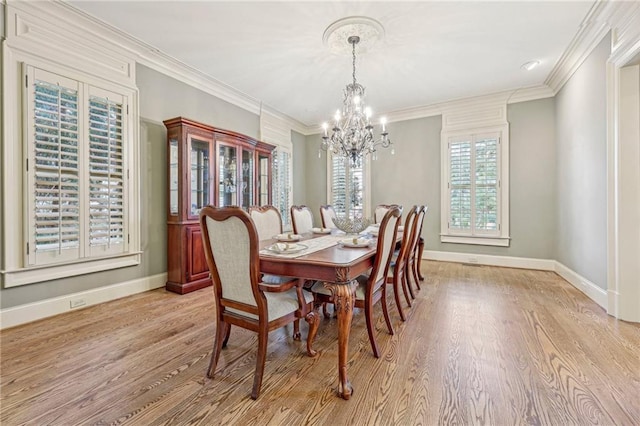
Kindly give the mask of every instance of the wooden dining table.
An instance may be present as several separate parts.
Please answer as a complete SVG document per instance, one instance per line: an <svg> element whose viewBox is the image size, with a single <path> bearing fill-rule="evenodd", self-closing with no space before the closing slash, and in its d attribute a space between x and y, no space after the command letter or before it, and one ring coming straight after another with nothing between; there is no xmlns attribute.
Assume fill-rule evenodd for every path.
<svg viewBox="0 0 640 426"><path fill-rule="evenodd" d="M369 270L373 265L376 252L376 240L374 239L368 247L351 248L342 246L337 244L317 251L294 258L278 257L264 254L261 250L260 259L260 272L267 274L286 276L323 281L325 286L332 292L338 324L338 365L339 379L338 394L348 401L353 391L347 372L348 346L355 299L355 292L357 285L355 278ZM261 249L271 246L277 240L264 240L260 242ZM309 239L323 235L307 234L302 234L301 243Z"/></svg>

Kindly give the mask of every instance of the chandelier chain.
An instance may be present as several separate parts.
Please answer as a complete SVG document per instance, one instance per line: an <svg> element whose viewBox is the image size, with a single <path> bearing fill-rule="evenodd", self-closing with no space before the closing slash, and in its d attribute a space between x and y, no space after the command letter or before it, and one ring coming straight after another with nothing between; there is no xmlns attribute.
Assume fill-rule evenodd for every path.
<svg viewBox="0 0 640 426"><path fill-rule="evenodd" d="M353 67L353 72L352 74L354 87L356 84L356 60L355 47L357 42L354 39L352 42L352 53L353 63L352 61Z"/></svg>

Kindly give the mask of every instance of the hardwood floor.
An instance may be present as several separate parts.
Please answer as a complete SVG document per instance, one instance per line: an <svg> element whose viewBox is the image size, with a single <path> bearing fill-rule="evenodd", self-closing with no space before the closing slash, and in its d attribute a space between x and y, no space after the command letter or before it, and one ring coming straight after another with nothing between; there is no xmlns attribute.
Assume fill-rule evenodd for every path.
<svg viewBox="0 0 640 426"><path fill-rule="evenodd" d="M349 375L356 391L349 402L336 397L337 367L336 319L322 319L315 346L321 353L314 359L305 356L306 323L302 322L303 342L292 341L291 327L271 332L261 396L256 402L250 399L257 345L255 333L234 328L213 380L205 377L214 338L213 295L210 288L182 296L157 290L73 312L1 332L1 425L133 424L137 425L294 424L365 424L426 425L457 424L640 425L640 326L616 320L554 273L436 262L423 262L425 281L405 324L400 322L391 293L388 299L396 334L388 336L380 308L376 308L378 339L382 356L375 360L369 345L363 312L355 312L350 342Z"/></svg>

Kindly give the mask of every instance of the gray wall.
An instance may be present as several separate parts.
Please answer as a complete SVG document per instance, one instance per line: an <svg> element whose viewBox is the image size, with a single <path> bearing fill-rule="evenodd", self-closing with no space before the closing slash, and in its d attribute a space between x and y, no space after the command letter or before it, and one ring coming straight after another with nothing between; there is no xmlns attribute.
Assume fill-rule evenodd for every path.
<svg viewBox="0 0 640 426"><path fill-rule="evenodd" d="M398 203L409 209L413 204L427 204L429 208L423 228L426 250L472 253L547 259L553 259L555 255L556 212L555 105L553 97L534 101L510 104L507 111L510 130L510 206L511 247L498 247L444 243L440 243L441 154L440 150L441 116L430 117L391 123L388 129L395 145L395 156L385 149L380 152L376 161L372 161L372 205ZM315 213L319 206L326 201L326 159L324 155L321 162L316 156L320 140L319 135L307 136L308 151L306 168L315 178L307 178L307 199Z"/></svg>
<svg viewBox="0 0 640 426"><path fill-rule="evenodd" d="M136 69L140 108L140 131L141 221L140 225L142 257L141 264L137 266L43 282L0 290L0 305L2 309L84 291L166 272L166 217L165 213L166 187L166 132L162 120L178 116L182 116L219 127L236 131L257 138L259 131L259 120L258 116L164 75L139 64Z"/></svg>
<svg viewBox="0 0 640 426"><path fill-rule="evenodd" d="M307 146L306 155L304 166L306 171L307 177L306 183L307 203L314 215L314 222L315 226L321 226L321 220L319 210L321 205L326 204L327 194L327 154L323 151L318 159L318 151L320 148L321 138L319 134L306 136L306 142Z"/></svg>
<svg viewBox="0 0 640 426"><path fill-rule="evenodd" d="M557 260L601 288L606 289L606 232L607 228L606 135L606 62L610 54L610 38L608 35L589 56L556 96L556 120L558 124L556 133L558 189L557 216Z"/></svg>

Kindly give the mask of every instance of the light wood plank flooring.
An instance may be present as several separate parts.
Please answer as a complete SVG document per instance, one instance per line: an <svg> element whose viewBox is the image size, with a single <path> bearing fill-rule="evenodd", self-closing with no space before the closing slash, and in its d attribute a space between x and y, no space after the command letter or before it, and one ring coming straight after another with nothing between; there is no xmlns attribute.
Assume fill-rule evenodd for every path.
<svg viewBox="0 0 640 426"><path fill-rule="evenodd" d="M291 340L291 327L271 332L261 397L256 401L250 399L256 351L256 334L234 328L213 380L205 377L214 337L213 295L210 288L182 296L157 290L73 312L1 332L1 425L60 425L121 424L150 425L248 425L349 424L374 425L522 424L543 425L640 425L640 326L612 319L601 308L554 273L437 262L423 262L426 279L405 324L400 322L391 295L388 299L396 334L391 336L386 333L380 309L376 307L378 338L383 356L375 360L369 346L363 312L356 310L350 341L349 374L355 390L351 401L340 400L333 391L337 384L336 319L322 320L315 347L321 351L316 359L306 357L304 343ZM306 323L302 322L302 337L306 339Z"/></svg>

